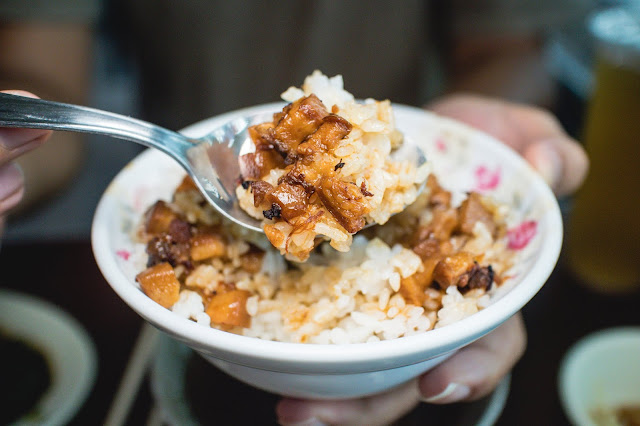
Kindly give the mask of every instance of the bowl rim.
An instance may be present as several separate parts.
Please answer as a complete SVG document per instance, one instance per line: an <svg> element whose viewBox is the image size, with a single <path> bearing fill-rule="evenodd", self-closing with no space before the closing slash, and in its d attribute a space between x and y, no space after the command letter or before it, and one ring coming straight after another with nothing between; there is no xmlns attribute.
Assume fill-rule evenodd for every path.
<svg viewBox="0 0 640 426"><path fill-rule="evenodd" d="M413 357L406 365L418 362L417 356L439 348L439 353L451 351L482 336L519 311L542 287L553 270L558 259L562 243L563 232L561 213L556 199L550 188L519 154L490 135L448 118L439 116L420 108L399 104L392 104L396 117L400 114L410 116L429 115L478 136L506 160L517 165L520 172L526 174L529 190L537 194L538 201L550 206L545 215L545 237L529 274L490 306L466 318L449 325L422 334L384 341L343 345L316 345L270 341L238 335L199 325L192 321L181 318L154 302L127 280L120 270L108 244L109 238L108 221L109 187L98 203L92 225L92 246L97 263L108 283L125 302L142 316L156 326L201 349L218 349L231 356L242 356L250 358L308 365L321 363L327 365L357 364L369 361L387 361L391 358ZM275 111L284 104L280 102L248 107L206 119L184 128L182 132L189 136L199 136L210 131L237 116ZM147 150L132 160L123 170L131 167L153 153ZM110 186L122 176L120 171ZM397 363L389 363L391 369L397 367ZM232 359L226 359L231 362L242 363ZM433 354L420 360L431 358Z"/></svg>

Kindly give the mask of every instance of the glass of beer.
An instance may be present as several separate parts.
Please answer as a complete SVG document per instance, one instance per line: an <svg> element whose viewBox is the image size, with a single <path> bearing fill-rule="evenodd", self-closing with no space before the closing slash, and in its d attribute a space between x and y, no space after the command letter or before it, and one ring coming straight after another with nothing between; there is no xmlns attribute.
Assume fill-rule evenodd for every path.
<svg viewBox="0 0 640 426"><path fill-rule="evenodd" d="M590 161L590 170L584 185L576 195L568 227L566 255L569 267L582 282L593 288L607 292L623 292L640 288L640 10L616 8L599 12L590 20L590 28L596 44L595 77L595 87L588 106L583 138Z"/></svg>

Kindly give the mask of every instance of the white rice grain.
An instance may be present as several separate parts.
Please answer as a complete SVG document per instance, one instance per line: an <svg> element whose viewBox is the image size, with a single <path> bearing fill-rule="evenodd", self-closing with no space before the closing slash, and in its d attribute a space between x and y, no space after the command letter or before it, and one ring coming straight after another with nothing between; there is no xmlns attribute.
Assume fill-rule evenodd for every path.
<svg viewBox="0 0 640 426"><path fill-rule="evenodd" d="M179 299L171 308L172 311L183 318L203 321L204 320L201 314L204 314L208 320L209 318L204 311L204 306L202 298L197 292L188 290L182 290L179 295Z"/></svg>

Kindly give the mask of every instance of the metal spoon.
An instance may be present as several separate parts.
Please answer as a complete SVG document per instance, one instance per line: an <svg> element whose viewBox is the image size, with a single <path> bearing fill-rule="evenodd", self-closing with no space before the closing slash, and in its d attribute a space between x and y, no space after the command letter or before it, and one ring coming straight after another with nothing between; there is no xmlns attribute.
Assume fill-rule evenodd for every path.
<svg viewBox="0 0 640 426"><path fill-rule="evenodd" d="M139 143L145 146L156 148L170 156L180 164L192 178L209 203L222 215L240 225L255 231L263 232L261 222L251 217L239 207L235 193L240 173L238 156L253 151L254 146L248 134L248 128L253 125L271 120L273 111L234 119L201 138L189 138L181 134L144 121L113 113L92 108L3 93L0 93L0 127L34 128L80 132L106 135ZM426 161L424 154L417 146L406 144L394 154L394 158L410 158L419 166Z"/></svg>

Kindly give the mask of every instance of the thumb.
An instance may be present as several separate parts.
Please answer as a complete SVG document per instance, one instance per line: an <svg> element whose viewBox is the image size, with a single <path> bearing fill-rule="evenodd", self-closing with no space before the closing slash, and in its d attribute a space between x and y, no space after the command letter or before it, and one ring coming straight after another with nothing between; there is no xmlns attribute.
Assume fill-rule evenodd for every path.
<svg viewBox="0 0 640 426"><path fill-rule="evenodd" d="M581 185L585 178L588 170L589 164L588 158L585 152L577 142L567 137L560 136L542 140L526 147L522 155L541 175L557 195L561 196L569 194L573 192Z"/></svg>
<svg viewBox="0 0 640 426"><path fill-rule="evenodd" d="M0 217L18 204L22 197L24 190L23 183L24 181L21 169L14 163L10 163L0 167Z"/></svg>
<svg viewBox="0 0 640 426"><path fill-rule="evenodd" d="M462 349L445 362L420 377L419 384L422 398L425 402L441 404L473 400L480 398L490 393L513 367L523 354L526 346L526 334L521 315L518 313L492 332L481 339Z"/></svg>
<svg viewBox="0 0 640 426"><path fill-rule="evenodd" d="M6 164L21 155L35 148L43 143L53 132L49 130L21 128L0 128L0 165ZM34 98L38 97L26 91L16 90L4 90L3 93Z"/></svg>

